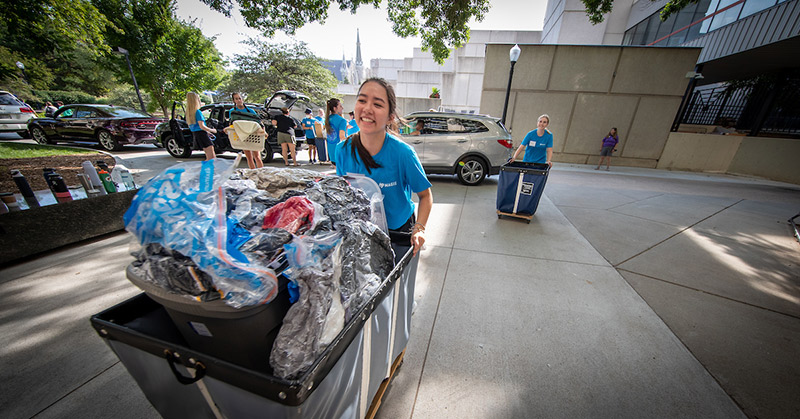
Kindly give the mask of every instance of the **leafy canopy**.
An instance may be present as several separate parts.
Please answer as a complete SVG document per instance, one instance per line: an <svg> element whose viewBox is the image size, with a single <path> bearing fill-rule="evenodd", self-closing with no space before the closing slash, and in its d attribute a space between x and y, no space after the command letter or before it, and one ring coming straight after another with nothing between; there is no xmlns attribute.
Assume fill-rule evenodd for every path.
<svg viewBox="0 0 800 419"><path fill-rule="evenodd" d="M392 24L392 31L400 37L420 36L422 40L422 49L431 52L435 60L441 64L449 57L450 49L462 46L469 40L469 21L473 18L479 22L483 20L490 7L488 0L388 0L388 19ZM324 23L332 0L235 0L245 21L246 25L263 31L265 36L272 37L276 31L282 31L290 35L307 23L315 22ZM354 13L361 5L369 5L378 8L383 0L335 0L340 10ZM232 0L201 0L213 9L229 16L234 5Z"/></svg>
<svg viewBox="0 0 800 419"><path fill-rule="evenodd" d="M604 16L612 11L614 0L581 0L584 4L586 8L586 12L590 22L593 24L597 24L603 22ZM664 21L673 14L676 13L690 4L698 3L700 0L670 0L665 5L660 14L660 19Z"/></svg>
<svg viewBox="0 0 800 419"><path fill-rule="evenodd" d="M212 39L205 37L200 30L189 23L174 18L175 0L93 0L98 9L111 19L116 30L108 30L105 35L110 45L122 47L128 51L131 64L139 86L150 94L152 99L151 108L160 108L165 115L173 100L183 100L188 91L201 91L214 88L222 82L225 76L221 55L215 47ZM112 55L107 58L116 67L118 79L127 81L131 79L124 56Z"/></svg>
<svg viewBox="0 0 800 419"><path fill-rule="evenodd" d="M231 72L230 77L221 90L226 95L236 92L244 94L248 102L260 103L272 96L277 90L294 90L307 94L313 103L323 103L334 95L337 81L331 72L320 64L320 60L308 48L306 43L297 41L293 43L270 43L263 40L250 38L242 42L249 46L249 52L245 54L236 54L232 60L237 68Z"/></svg>

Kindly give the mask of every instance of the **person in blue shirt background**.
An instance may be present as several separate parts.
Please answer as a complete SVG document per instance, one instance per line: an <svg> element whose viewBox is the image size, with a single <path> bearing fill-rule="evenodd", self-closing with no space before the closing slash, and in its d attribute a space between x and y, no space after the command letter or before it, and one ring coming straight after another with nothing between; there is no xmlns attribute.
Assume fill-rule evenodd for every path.
<svg viewBox="0 0 800 419"><path fill-rule="evenodd" d="M348 137L353 134L360 131L359 130L359 126L357 125L353 111L352 110L349 114L350 116L350 120L348 121L346 134Z"/></svg>
<svg viewBox="0 0 800 419"><path fill-rule="evenodd" d="M205 126L205 118L200 110L201 104L200 99L198 94L194 92L188 92L186 96L186 121L195 141L203 150L206 156L206 160L210 160L216 157L212 140L208 135L218 133L216 129Z"/></svg>
<svg viewBox="0 0 800 419"><path fill-rule="evenodd" d="M244 113L251 114L258 118L256 111L246 106L240 93L232 93L232 99L235 106L228 111L228 118L232 124L232 122L238 119L246 119L244 118L238 118L234 111L235 110L239 113ZM261 159L260 152L253 150L243 150L249 167L251 169L263 167L263 162Z"/></svg>
<svg viewBox="0 0 800 419"><path fill-rule="evenodd" d="M527 133L522 142L509 161L514 162L520 153L524 150L523 162L532 163L545 163L552 167L552 158L553 136L551 132L546 129L550 121L549 115L545 114L539 117L537 121L537 129Z"/></svg>
<svg viewBox="0 0 800 419"><path fill-rule="evenodd" d="M311 164L316 163L316 137L314 131L314 124L316 120L312 115L312 110L308 108L305 111L305 118L300 122L305 132L306 142L308 146L309 160Z"/></svg>
<svg viewBox="0 0 800 419"><path fill-rule="evenodd" d="M347 126L347 122L342 116L343 106L340 100L332 97L327 103L326 131L327 133L327 147L329 160L335 165L336 163L336 155L335 150L338 143L346 139Z"/></svg>
<svg viewBox="0 0 800 419"><path fill-rule="evenodd" d="M424 232L433 204L431 185L413 148L397 138L397 121L396 98L392 87L385 80L378 78L370 78L360 86L355 107L355 117L361 130L337 145L336 156L336 173L341 176L350 173L360 173L374 180L380 186L388 227L395 233L409 235L415 256L425 242ZM418 215L414 215L415 205L412 199L412 193L416 193L419 200Z"/></svg>

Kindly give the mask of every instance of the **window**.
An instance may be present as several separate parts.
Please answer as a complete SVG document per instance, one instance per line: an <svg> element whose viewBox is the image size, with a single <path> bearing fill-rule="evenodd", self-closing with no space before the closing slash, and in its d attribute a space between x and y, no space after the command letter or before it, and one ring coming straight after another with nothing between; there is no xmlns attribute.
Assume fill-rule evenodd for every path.
<svg viewBox="0 0 800 419"><path fill-rule="evenodd" d="M482 122L473 120L462 120L461 123L464 127L467 132L471 133L488 132L488 129Z"/></svg>
<svg viewBox="0 0 800 419"><path fill-rule="evenodd" d="M424 127L423 134L448 134L448 128L447 118L436 117L426 118L424 123Z"/></svg>
<svg viewBox="0 0 800 419"><path fill-rule="evenodd" d="M703 15L707 16L712 15L717 9L718 3L719 5L719 0L711 0L709 6ZM706 34L709 30L710 25L713 19L714 18L710 18L703 21L700 25L701 27L698 34Z"/></svg>
<svg viewBox="0 0 800 419"><path fill-rule="evenodd" d="M648 20L648 23L646 31L643 38L642 45L647 45L651 43L657 39L656 37L658 29L660 22L660 17L658 13L654 13Z"/></svg>
<svg viewBox="0 0 800 419"><path fill-rule="evenodd" d="M55 115L55 117L60 118L72 118L75 112L75 108L61 108Z"/></svg>
<svg viewBox="0 0 800 419"><path fill-rule="evenodd" d="M75 118L89 118L94 116L92 110L87 108L78 108L75 113Z"/></svg>
<svg viewBox="0 0 800 419"><path fill-rule="evenodd" d="M742 8L743 4L739 4L725 11L714 16L712 21L708 29L709 32L720 28L736 21ZM720 10L735 3L738 0L720 0L717 10Z"/></svg>
<svg viewBox="0 0 800 419"><path fill-rule="evenodd" d="M0 105L20 106L21 104L13 95L9 94L0 94Z"/></svg>
<svg viewBox="0 0 800 419"><path fill-rule="evenodd" d="M776 5L776 0L747 0L744 5L741 12L740 19L766 9L775 5Z"/></svg>

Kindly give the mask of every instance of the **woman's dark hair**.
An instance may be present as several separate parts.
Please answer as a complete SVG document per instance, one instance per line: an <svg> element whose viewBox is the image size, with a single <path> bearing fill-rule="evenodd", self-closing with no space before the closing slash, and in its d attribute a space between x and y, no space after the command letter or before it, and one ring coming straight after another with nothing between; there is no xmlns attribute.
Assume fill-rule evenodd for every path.
<svg viewBox="0 0 800 419"><path fill-rule="evenodd" d="M386 130L396 134L397 128L397 102L395 93L392 86L385 80L381 78L369 78L360 85L359 92L368 83L373 82L379 84L385 89L387 96L387 103L388 113L390 120ZM368 172L371 173L371 169L381 167L372 157L363 145L360 138L361 133L359 132L350 137L353 145L352 150L354 159L357 153L361 158Z"/></svg>
<svg viewBox="0 0 800 419"><path fill-rule="evenodd" d="M330 134L333 132L333 128L330 122L330 116L335 113L334 109L339 105L340 101L341 100L334 98L327 100L326 111L325 124L327 133Z"/></svg>
<svg viewBox="0 0 800 419"><path fill-rule="evenodd" d="M611 136L615 138L616 139L618 139L618 131L616 127L611 127L613 128L609 131L608 136ZM612 136L612 132L613 130L614 134Z"/></svg>

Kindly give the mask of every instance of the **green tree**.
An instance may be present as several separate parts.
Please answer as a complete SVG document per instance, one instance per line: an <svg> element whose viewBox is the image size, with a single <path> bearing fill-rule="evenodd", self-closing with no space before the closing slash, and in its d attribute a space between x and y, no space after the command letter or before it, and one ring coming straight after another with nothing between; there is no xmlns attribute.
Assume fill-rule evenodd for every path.
<svg viewBox="0 0 800 419"><path fill-rule="evenodd" d="M604 16L612 11L614 0L581 0L584 4L586 8L586 12L590 22L593 24L597 24L603 22ZM676 13L690 4L698 3L700 0L670 0L665 5L660 14L660 19L664 21L673 14Z"/></svg>
<svg viewBox="0 0 800 419"><path fill-rule="evenodd" d="M114 28L110 21L87 0L76 0L68 2L53 0L28 1L20 0L6 0L0 10L0 45L16 55L15 59L25 65L30 84L35 88L41 89L53 87L63 89L72 87L61 79L61 75L74 72L73 81L83 75L72 66L77 54L80 58L95 59L109 49L103 33ZM14 76L0 70L0 82L14 83Z"/></svg>
<svg viewBox="0 0 800 419"><path fill-rule="evenodd" d="M294 90L304 93L315 103L323 103L334 95L337 81L331 72L320 64L320 59L313 54L304 42L297 42L285 44L278 43L274 44L264 41L251 38L242 42L250 47L248 54L234 56L232 60L238 69L233 70L228 81L222 88L224 93L240 92L247 94L247 102L262 102L278 90Z"/></svg>
<svg viewBox="0 0 800 419"><path fill-rule="evenodd" d="M489 9L489 0L392 0L388 2L388 18L392 23L394 33L403 38L419 35L422 39L422 49L431 52L435 60L441 64L449 56L451 48L458 48L469 40L469 21L473 18L477 21L482 21ZM291 35L298 29L307 23L314 22L324 23L332 0L235 0L247 26L262 30L267 37L271 37L279 30ZM378 8L383 0L335 0L341 10L353 13L362 5L369 5ZM233 0L201 0L213 9L229 16L234 4Z"/></svg>
<svg viewBox="0 0 800 419"><path fill-rule="evenodd" d="M213 89L223 81L225 76L222 57L213 44L213 38L207 38L192 23L178 20L174 14L175 0L94 0L94 5L112 21L115 29L106 31L106 37L110 45L122 47L128 51L134 74L141 88L151 95L151 110L157 108L166 114L173 100L184 100L186 92ZM119 80L126 80L130 78L126 62L122 56L108 57L115 63Z"/></svg>

